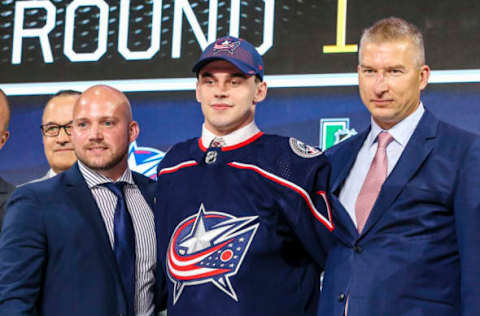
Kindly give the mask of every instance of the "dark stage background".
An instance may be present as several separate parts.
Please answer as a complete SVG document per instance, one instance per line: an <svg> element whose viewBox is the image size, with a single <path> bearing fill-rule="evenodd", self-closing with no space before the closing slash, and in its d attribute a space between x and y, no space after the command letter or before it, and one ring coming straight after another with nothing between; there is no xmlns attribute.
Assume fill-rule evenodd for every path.
<svg viewBox="0 0 480 316"><path fill-rule="evenodd" d="M255 44L264 57L266 80L270 87L268 98L258 106L257 123L264 132L294 136L306 142L325 148L342 138L365 128L369 122L369 117L359 98L355 72L357 63L356 45L363 29L378 19L392 15L402 17L416 24L424 32L427 62L433 70L431 81L422 98L425 106L440 118L471 131L480 132L478 104L480 99L479 78L480 46L478 42L480 2L474 0L454 1L435 1L333 0L197 1L107 1L103 0L49 1L24 1L0 0L0 86L8 95L12 106L11 137L1 152L0 175L13 183L19 184L42 175L49 169L43 154L42 140L39 128L42 109L50 94L65 88L84 89L95 82L111 84L126 92L133 106L134 116L141 126L141 135L131 150L130 162L132 167L150 176L154 174L154 166L172 144L199 135L202 122L200 107L195 101L191 68L205 46L215 38L230 34L242 37Z"/></svg>

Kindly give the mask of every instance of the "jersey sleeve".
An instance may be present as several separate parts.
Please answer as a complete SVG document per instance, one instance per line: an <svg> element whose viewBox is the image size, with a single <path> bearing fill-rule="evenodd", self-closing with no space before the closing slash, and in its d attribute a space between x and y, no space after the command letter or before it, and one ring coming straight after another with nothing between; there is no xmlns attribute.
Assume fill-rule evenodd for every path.
<svg viewBox="0 0 480 316"><path fill-rule="evenodd" d="M328 181L330 173L330 165L327 158L316 148L304 144L296 139L280 137L269 140L256 158L249 163L233 162L228 165L251 173L255 173L261 178L267 189L263 188L264 192L264 199L276 205L275 212L279 212L289 227L283 227L278 229L287 229L293 232L304 248L319 265L323 266L325 262L327 253L334 240L332 232L334 228L331 209L328 197Z"/></svg>
<svg viewBox="0 0 480 316"><path fill-rule="evenodd" d="M321 155L309 158L301 157L297 157L291 154L287 159L291 159L290 164L291 171L289 176L291 184L287 185L284 197L288 207L282 209L283 214L290 224L292 229L306 250L312 257L319 264L323 267L325 263L328 251L334 241L334 237L332 232L335 228L333 222L331 206L328 198L329 194L328 181L330 174L330 166L328 161L325 156Z"/></svg>

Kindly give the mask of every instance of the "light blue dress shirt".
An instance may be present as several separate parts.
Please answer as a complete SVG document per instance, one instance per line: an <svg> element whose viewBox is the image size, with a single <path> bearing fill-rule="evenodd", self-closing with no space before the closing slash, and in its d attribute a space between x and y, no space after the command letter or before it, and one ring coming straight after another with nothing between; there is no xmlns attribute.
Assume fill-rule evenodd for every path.
<svg viewBox="0 0 480 316"><path fill-rule="evenodd" d="M377 135L384 130L374 122L373 118L371 118L371 129L357 156L353 166L340 192L339 199L342 204L348 212L353 222L356 226L355 206L357 198L374 157L377 149ZM388 172L388 176L395 166L420 120L425 110L421 102L417 109L407 117L386 131L395 139L387 146Z"/></svg>

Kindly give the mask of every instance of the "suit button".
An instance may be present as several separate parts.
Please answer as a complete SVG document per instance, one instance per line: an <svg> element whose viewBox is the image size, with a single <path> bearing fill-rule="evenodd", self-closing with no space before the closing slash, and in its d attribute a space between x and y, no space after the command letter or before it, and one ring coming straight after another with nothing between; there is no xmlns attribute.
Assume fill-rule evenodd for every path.
<svg viewBox="0 0 480 316"><path fill-rule="evenodd" d="M359 246L357 245L353 247L354 252L359 253L363 252L362 251L362 248Z"/></svg>
<svg viewBox="0 0 480 316"><path fill-rule="evenodd" d="M345 294L344 293L340 293L337 298L338 302L343 302L345 298Z"/></svg>

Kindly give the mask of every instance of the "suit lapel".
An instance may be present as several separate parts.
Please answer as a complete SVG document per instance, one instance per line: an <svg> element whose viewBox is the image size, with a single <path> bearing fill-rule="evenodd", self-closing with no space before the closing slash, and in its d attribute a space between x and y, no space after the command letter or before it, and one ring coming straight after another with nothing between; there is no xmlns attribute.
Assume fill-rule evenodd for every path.
<svg viewBox="0 0 480 316"><path fill-rule="evenodd" d="M399 160L382 187L381 191L362 232L362 236L367 233L390 207L393 202L398 196L408 182L425 160L433 148L438 122L426 109L424 114L403 152Z"/></svg>
<svg viewBox="0 0 480 316"><path fill-rule="evenodd" d="M3 216L7 201L11 193L15 190L15 186L12 185L7 182L0 177L0 231L1 229L1 225Z"/></svg>
<svg viewBox="0 0 480 316"><path fill-rule="evenodd" d="M346 140L346 144L340 144L336 152L332 156L335 161L331 163L334 168L332 168L331 181L331 189L337 197L342 185L347 177L355 161L357 155L370 130L368 129L350 139Z"/></svg>
<svg viewBox="0 0 480 316"><path fill-rule="evenodd" d="M330 199L330 203L334 211L333 221L335 229L332 231L336 234L340 241L349 246L351 245L353 240L357 239L358 234L356 230L355 226L350 216L341 203L338 198L334 196Z"/></svg>
<svg viewBox="0 0 480 316"><path fill-rule="evenodd" d="M350 246L352 240L357 239L358 233L354 224L350 216L341 203L338 198L342 186L355 162L356 157L362 146L370 130L368 129L350 139L346 140L344 144L340 144L337 150L332 155L332 171L330 180L331 188L331 201L335 214L334 219L335 229L334 231L341 240Z"/></svg>
<svg viewBox="0 0 480 316"><path fill-rule="evenodd" d="M9 194L8 185L1 177L0 180L0 207L2 206L5 201L6 203L7 198ZM1 209L0 211L1 213Z"/></svg>
<svg viewBox="0 0 480 316"><path fill-rule="evenodd" d="M4 195L8 195L15 190L16 187L14 185L7 182L2 178L0 176L0 194Z"/></svg>
<svg viewBox="0 0 480 316"><path fill-rule="evenodd" d="M91 226L97 236L98 244L97 246L100 247L105 260L110 267L110 271L112 271L117 284L120 285L121 283L120 277L115 257L111 246L106 227L95 200L82 175L78 167L77 163L71 168L63 173L65 174L67 194L68 194L73 204L73 208L77 209L84 217Z"/></svg>

